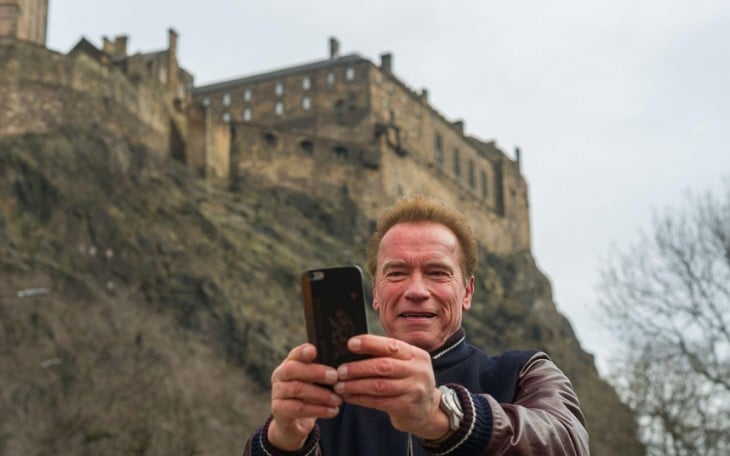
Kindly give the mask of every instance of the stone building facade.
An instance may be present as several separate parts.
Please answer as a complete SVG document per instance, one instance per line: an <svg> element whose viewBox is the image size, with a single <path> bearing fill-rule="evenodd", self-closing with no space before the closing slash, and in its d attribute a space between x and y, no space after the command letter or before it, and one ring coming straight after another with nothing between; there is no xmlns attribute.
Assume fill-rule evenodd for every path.
<svg viewBox="0 0 730 456"><path fill-rule="evenodd" d="M0 37L0 135L18 135L30 132L41 133L67 125L86 125L100 123L123 138L139 143L168 156L183 159L187 137L187 110L191 100L193 76L177 64L177 32L168 30L168 48L160 51L127 55L127 36L120 36L112 40L105 38L102 48L97 48L83 37L66 55L48 49L28 40L22 40L15 36Z"/></svg>
<svg viewBox="0 0 730 456"><path fill-rule="evenodd" d="M42 46L46 45L48 7L48 0L0 0L0 38L6 37L20 40L36 44Z"/></svg>
<svg viewBox="0 0 730 456"><path fill-rule="evenodd" d="M195 88L193 76L179 65L177 58L178 33L168 29L168 47L159 51L128 54L126 35L104 40L100 49L83 38L65 56L44 47L48 1L18 0L0 5L0 135L40 133L65 125L98 122L124 137L181 161L208 178L230 180L254 174L261 185L286 186L322 199L344 193L355 202L369 219L373 219L399 196L414 193L431 194L465 211L482 245L499 254L531 249L527 186L516 160L511 159L493 143L465 135L463 121L449 121L430 104L426 90L414 91L393 73L393 55L384 52L378 65L357 54L340 55L338 40L331 38L328 59Z"/></svg>
<svg viewBox="0 0 730 456"><path fill-rule="evenodd" d="M413 91L393 73L393 55L382 54L378 65L356 54L339 55L339 42L332 37L328 59L194 88L189 120L188 162L203 174L227 179L255 169L261 178L269 176L273 185L289 185L324 198L345 187L360 202L364 211L374 217L397 197L414 192L432 194L463 209L470 216L483 244L495 252L506 253L530 248L530 236L527 185L520 171L518 159L512 160L491 141L486 142L465 134L463 121L449 121L430 104L426 90ZM359 163L359 168L347 167L348 173L340 172L345 164Z"/></svg>

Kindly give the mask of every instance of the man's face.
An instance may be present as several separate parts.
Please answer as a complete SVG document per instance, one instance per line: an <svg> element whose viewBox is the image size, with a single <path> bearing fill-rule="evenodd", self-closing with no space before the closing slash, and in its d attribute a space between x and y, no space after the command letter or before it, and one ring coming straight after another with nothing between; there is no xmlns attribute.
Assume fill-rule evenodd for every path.
<svg viewBox="0 0 730 456"><path fill-rule="evenodd" d="M417 223L403 223L393 226L382 239L378 250L376 276L373 283L373 307L379 313L381 325L388 336L400 339L430 352L439 348L461 325L463 311L469 310L474 289L473 277L464 279L460 263L462 252L455 235L443 225L431 222Z"/></svg>

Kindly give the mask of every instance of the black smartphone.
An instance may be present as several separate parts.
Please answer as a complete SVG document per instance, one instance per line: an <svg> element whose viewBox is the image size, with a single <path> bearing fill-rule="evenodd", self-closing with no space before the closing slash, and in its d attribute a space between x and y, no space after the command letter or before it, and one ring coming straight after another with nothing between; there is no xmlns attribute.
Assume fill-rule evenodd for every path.
<svg viewBox="0 0 730 456"><path fill-rule="evenodd" d="M366 313L362 270L356 265L335 267L307 270L301 274L301 284L305 313L308 341L317 347L317 355L316 362L336 367L343 363L367 358L367 356L354 354L346 346L348 339L356 335L368 333L368 326Z"/></svg>

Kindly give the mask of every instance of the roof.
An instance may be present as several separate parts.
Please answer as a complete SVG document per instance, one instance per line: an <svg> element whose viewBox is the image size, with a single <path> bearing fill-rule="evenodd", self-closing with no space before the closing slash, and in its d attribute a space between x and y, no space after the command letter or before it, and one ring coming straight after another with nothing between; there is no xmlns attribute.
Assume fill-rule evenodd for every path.
<svg viewBox="0 0 730 456"><path fill-rule="evenodd" d="M357 54L349 54L344 56L332 59L328 59L289 67L281 69L239 78L211 84L194 88L193 93L198 94L212 93L229 88L234 88L246 84L288 76L304 72L317 70L345 63L366 62L370 61Z"/></svg>

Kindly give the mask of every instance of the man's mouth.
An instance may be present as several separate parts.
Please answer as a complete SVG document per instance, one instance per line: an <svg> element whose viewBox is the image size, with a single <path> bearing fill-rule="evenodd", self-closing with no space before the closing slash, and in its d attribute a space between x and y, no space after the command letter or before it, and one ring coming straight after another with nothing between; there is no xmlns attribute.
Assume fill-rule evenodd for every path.
<svg viewBox="0 0 730 456"><path fill-rule="evenodd" d="M398 315L401 317L404 318L433 318L437 316L436 314L428 312L404 312Z"/></svg>

